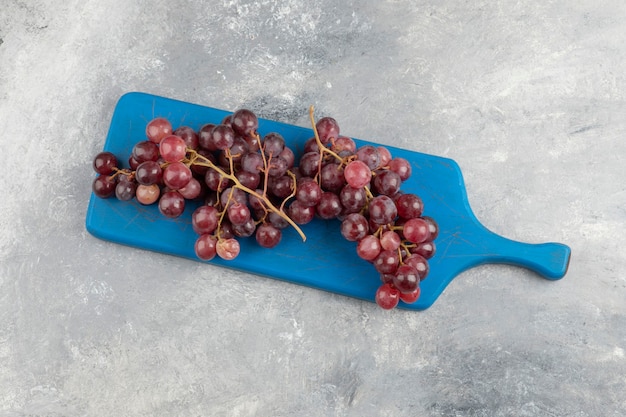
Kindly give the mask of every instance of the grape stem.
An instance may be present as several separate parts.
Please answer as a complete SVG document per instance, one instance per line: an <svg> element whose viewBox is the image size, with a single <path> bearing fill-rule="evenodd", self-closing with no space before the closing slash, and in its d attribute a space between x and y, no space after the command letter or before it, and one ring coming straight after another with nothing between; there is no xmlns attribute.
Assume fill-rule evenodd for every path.
<svg viewBox="0 0 626 417"><path fill-rule="evenodd" d="M309 109L309 114L315 139L317 144L320 151L320 158L318 164L318 176L321 171L321 166L324 154L326 153L332 156L341 163L343 163L344 159L336 153L324 145L322 143L319 136L316 125L314 114L314 107L312 104Z"/></svg>
<svg viewBox="0 0 626 417"><path fill-rule="evenodd" d="M190 164L194 165L207 167L213 169L218 172L221 176L230 180L234 183L233 187L241 190L261 200L270 210L275 212L292 226L300 236L302 238L303 242L306 241L306 236L297 224L279 208L275 207L273 203L265 195L262 195L255 191L245 186L237 179L235 175L227 173L211 162L211 161L194 150L188 149Z"/></svg>

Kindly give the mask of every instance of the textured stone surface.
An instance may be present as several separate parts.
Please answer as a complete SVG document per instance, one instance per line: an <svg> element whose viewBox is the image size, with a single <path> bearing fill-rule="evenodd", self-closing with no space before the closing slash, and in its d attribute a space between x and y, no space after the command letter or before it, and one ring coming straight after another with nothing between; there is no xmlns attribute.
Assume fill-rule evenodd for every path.
<svg viewBox="0 0 626 417"><path fill-rule="evenodd" d="M292 0L161 2L7 0L0 9L0 147L2 154L0 214L0 416L295 416L626 416L626 279L625 141L626 7L623 1L510 0L466 2ZM319 115L334 115L348 135L455 159L463 170L473 210L487 227L510 238L530 242L557 241L571 245L574 255L566 278L550 283L527 271L508 266L482 266L459 276L432 308L424 312L383 312L372 304L288 284L99 241L85 232L84 219L92 181L91 158L101 149L116 100L127 91L143 91L225 109L248 106L267 118L307 126L306 108L315 103Z"/></svg>

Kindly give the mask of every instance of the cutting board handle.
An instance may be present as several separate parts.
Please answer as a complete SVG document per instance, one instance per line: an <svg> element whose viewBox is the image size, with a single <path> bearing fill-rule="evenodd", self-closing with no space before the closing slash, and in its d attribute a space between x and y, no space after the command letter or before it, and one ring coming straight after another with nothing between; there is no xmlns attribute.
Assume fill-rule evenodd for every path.
<svg viewBox="0 0 626 417"><path fill-rule="evenodd" d="M488 256L485 257L486 263L500 263L516 265L529 269L550 280L556 280L561 278L566 274L569 264L571 253L571 249L564 244L551 242L538 244L526 243L512 240L490 232L489 241L489 246L493 249Z"/></svg>

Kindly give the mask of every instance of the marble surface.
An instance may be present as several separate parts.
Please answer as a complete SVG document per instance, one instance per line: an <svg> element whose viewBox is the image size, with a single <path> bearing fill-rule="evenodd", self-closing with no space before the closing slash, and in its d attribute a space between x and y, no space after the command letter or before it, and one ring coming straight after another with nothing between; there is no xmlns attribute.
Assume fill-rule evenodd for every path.
<svg viewBox="0 0 626 417"><path fill-rule="evenodd" d="M7 0L0 9L0 151L2 155L0 214L0 416L626 416L626 256L625 136L626 132L626 6L623 1L507 0L469 2L285 0L170 1L166 2ZM484 265L461 274L429 310L384 312L372 304L295 285L104 242L86 233L84 222L93 174L90 160L102 148L115 102L127 91L142 91L224 109L250 107L263 117L307 127L307 107L313 103L320 114L335 116L350 136L455 159L465 175L470 202L478 218L493 231L513 239L534 243L556 241L570 245L573 255L567 276L551 283L524 269L499 265Z"/></svg>

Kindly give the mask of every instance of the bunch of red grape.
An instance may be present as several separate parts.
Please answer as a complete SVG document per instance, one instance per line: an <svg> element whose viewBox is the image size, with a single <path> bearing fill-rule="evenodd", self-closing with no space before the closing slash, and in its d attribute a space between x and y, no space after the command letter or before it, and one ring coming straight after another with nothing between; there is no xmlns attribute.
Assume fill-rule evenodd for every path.
<svg viewBox="0 0 626 417"><path fill-rule="evenodd" d="M411 165L406 159L392 157L388 149L382 146L365 145L358 148L351 138L340 135L340 129L336 119L325 117L315 122L311 111L311 121L314 126L315 136L306 142L304 152L299 161L299 172L301 176L298 180L296 199L289 208L291 216L294 205L300 213L305 206L309 208L309 219L315 214L324 219L338 218L341 222L341 233L346 240L356 242L356 255L372 264L381 276L382 283L376 294L376 302L384 309L394 308L401 300L407 303L415 302L420 296L420 282L425 279L429 271L428 259L436 253L434 241L438 233L437 223L431 218L423 215L423 203L418 195L401 192L400 185L411 176Z"/></svg>
<svg viewBox="0 0 626 417"><path fill-rule="evenodd" d="M422 216L423 202L417 195L402 192L399 185L411 175L411 164L403 158L393 158L387 147L367 145L357 148L354 139L340 135L338 121L328 116L315 122L312 106L310 114L314 135L304 143L304 152L298 159L280 134L272 132L261 137L257 131L259 119L251 110L241 109L224 118L219 124L206 124L197 131L187 125L174 129L166 118L155 118L147 124L145 139L135 144L128 160L128 168L121 167L116 156L109 152L101 152L95 157L93 167L98 174L93 183L93 193L100 198L116 197L124 201L135 199L142 205L156 204L164 216L174 218L183 214L187 200L201 201L191 216L192 227L198 235L194 248L199 259L210 260L217 256L226 260L234 259L240 252L239 238L254 236L260 247L271 248L280 243L283 228L291 226L306 240L299 226L310 222L316 217L327 220L338 219L341 223L341 233L347 240L355 242L357 255L372 264L381 276L382 283L376 294L376 302L384 309L392 309L401 301L414 303L420 295L420 282L429 273L428 259L434 255L438 227L433 218Z"/></svg>

